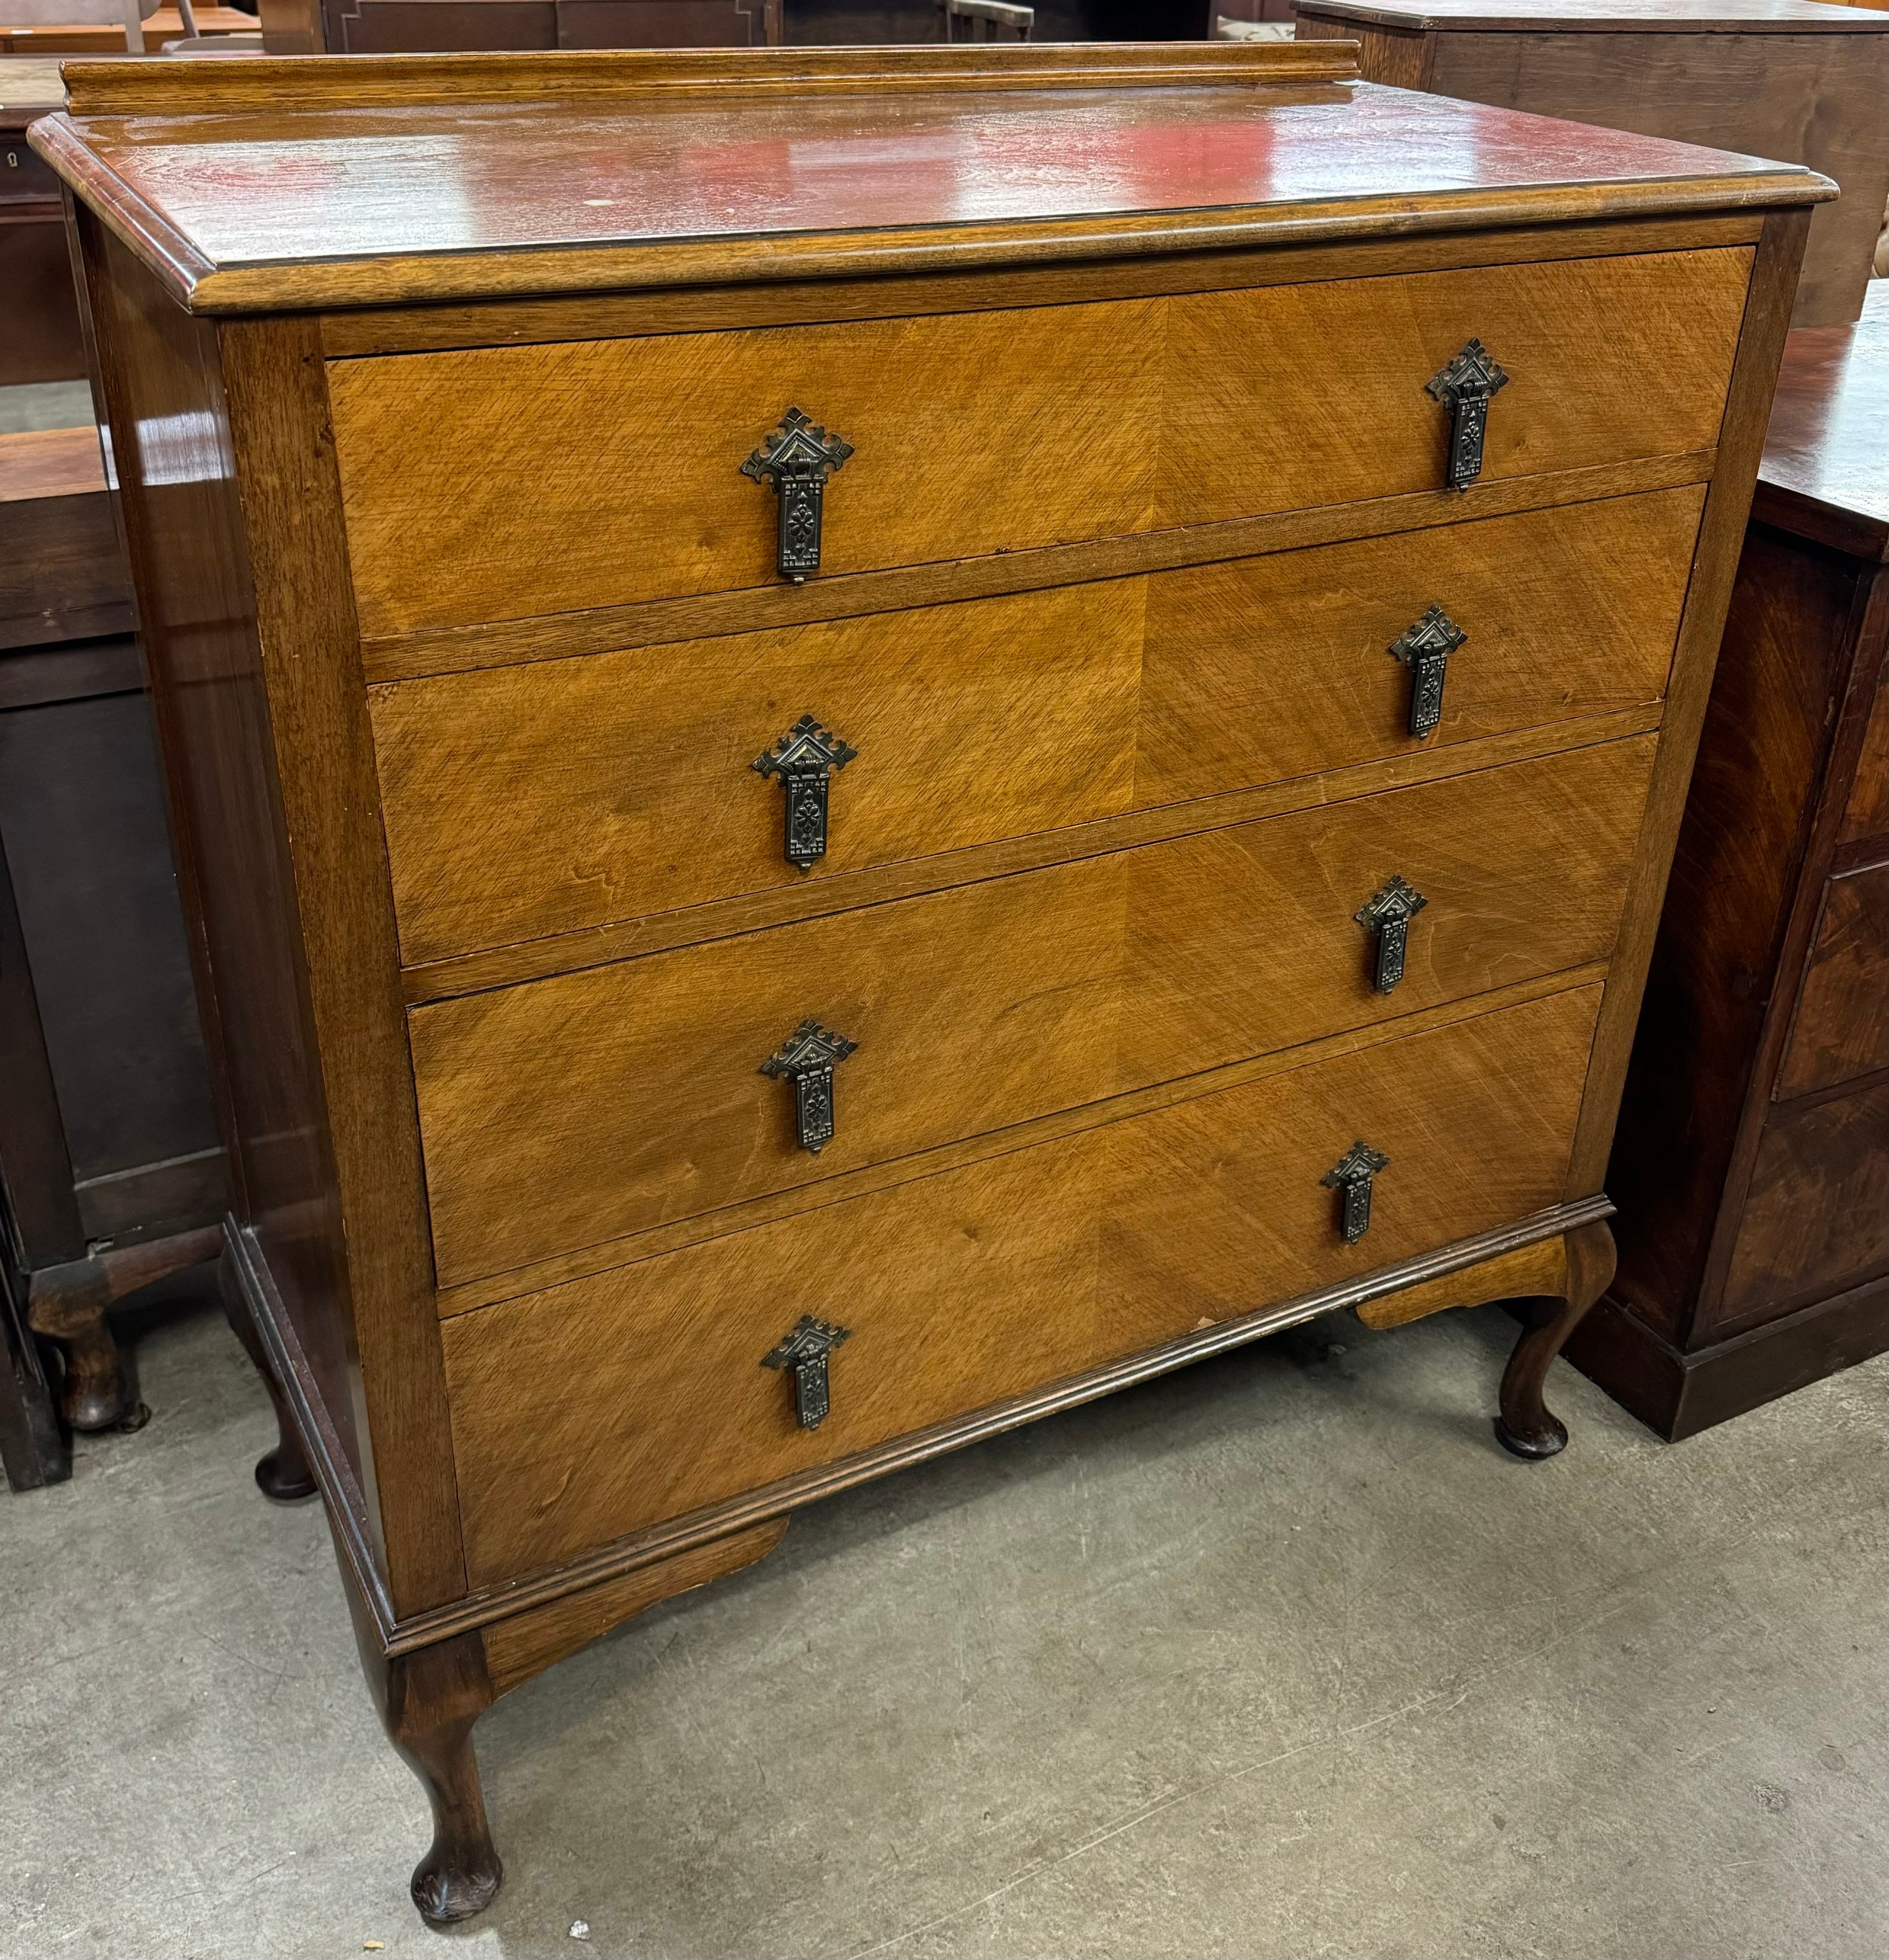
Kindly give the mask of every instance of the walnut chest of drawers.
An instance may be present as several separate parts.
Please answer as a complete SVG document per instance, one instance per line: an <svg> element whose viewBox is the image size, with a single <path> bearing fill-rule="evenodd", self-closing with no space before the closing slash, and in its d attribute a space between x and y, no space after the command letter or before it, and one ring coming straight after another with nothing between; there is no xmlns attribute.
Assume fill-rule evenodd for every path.
<svg viewBox="0 0 1889 1960"><path fill-rule="evenodd" d="M1603 1179L1617 1100L1811 209L1831 188L1813 173L1359 84L1346 44L828 51L92 66L33 139L68 183L151 658L237 1196L226 1233L228 1292L284 1416L265 1488L322 1491L389 1732L431 1792L438 1830L414 1887L430 1918L476 1912L499 1883L469 1735L491 1699L641 1607L763 1554L793 1508L841 1487L1340 1307L1381 1326L1492 1297L1531 1301L1496 1427L1522 1456L1561 1447L1542 1378L1612 1268Z"/></svg>

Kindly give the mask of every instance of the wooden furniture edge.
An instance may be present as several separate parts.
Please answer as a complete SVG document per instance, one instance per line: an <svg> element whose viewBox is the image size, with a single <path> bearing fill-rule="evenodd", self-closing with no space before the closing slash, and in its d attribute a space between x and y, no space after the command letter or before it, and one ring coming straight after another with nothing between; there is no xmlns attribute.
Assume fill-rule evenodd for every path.
<svg viewBox="0 0 1889 1960"><path fill-rule="evenodd" d="M644 292L353 310L323 316L323 350L330 359L533 344L1057 305L1479 266L1754 243L1762 231L1762 214L1730 212L1676 220L1654 213L1601 222L1573 221L1525 231L1473 231L1334 247L1311 244L1088 262L1051 269L958 269L898 278L810 279L758 285L700 285Z"/></svg>
<svg viewBox="0 0 1889 1960"><path fill-rule="evenodd" d="M1252 1083L1600 983L1606 977L1606 964L1598 962L1438 1004L1387 1023L1373 1023L1133 1090L716 1208L439 1289L436 1303L442 1319L663 1255L666 1253L958 1169Z"/></svg>
<svg viewBox="0 0 1889 1960"><path fill-rule="evenodd" d="M481 1631L486 1664L495 1697L510 1691L561 1659L651 1608L753 1564L774 1551L786 1533L790 1520L785 1515L741 1532L488 1624Z"/></svg>
<svg viewBox="0 0 1889 1960"><path fill-rule="evenodd" d="M1256 822L1649 734L1662 725L1662 702L1658 700L1617 711L1382 758L1265 785L1169 803L851 872L843 872L684 908L418 963L402 971L402 996L409 1010L479 992L562 975L791 924Z"/></svg>
<svg viewBox="0 0 1889 1960"><path fill-rule="evenodd" d="M368 686L687 641L1164 572L1428 530L1709 482L1716 470L1716 448L1504 479L1460 491L1425 490L1344 504L921 565L830 576L820 579L466 625L434 628L362 641L362 673Z"/></svg>
<svg viewBox="0 0 1889 1960"><path fill-rule="evenodd" d="M251 1316L305 1459L323 1499L347 1578L384 1642L396 1623L393 1601L374 1546L367 1498L350 1465L253 1230L231 1215L223 1223L224 1268Z"/></svg>
<svg viewBox="0 0 1889 1960"><path fill-rule="evenodd" d="M446 300L471 300L920 272L975 266L1077 260L1619 218L1642 215L1691 215L1808 205L1837 196L1836 184L1800 165L1778 165L1760 171L1439 192L1417 204L1401 198L1323 198L1289 203L1203 208L1177 225L1172 213L1118 213L841 232L783 233L698 241L555 245L301 262L212 264L87 148L69 113L36 121L27 140L189 311L215 314L301 312ZM221 73L246 64L204 64Z"/></svg>
<svg viewBox="0 0 1889 1960"><path fill-rule="evenodd" d="M1603 1297L1566 1343L1563 1357L1644 1424L1668 1443L1677 1443L1889 1349L1889 1274L1875 1278L1690 1354L1682 1352L1635 1316L1610 1292Z"/></svg>
<svg viewBox="0 0 1889 1960"><path fill-rule="evenodd" d="M1711 689L1792 304L1811 212L1805 207L1769 216L1754 259L1717 450L1718 460L1701 520L1665 703L1665 718L1635 864L1588 1073L1566 1188L1570 1194L1602 1185L1668 878Z"/></svg>
<svg viewBox="0 0 1889 1960"><path fill-rule="evenodd" d="M948 1421L625 1537L559 1566L472 1592L453 1604L404 1618L388 1632L385 1651L395 1655L445 1640L787 1513L870 1479L922 1462L1175 1370L1330 1312L1441 1279L1533 1243L1608 1219L1614 1208L1604 1195L1592 1195L1386 1268L1195 1331L1151 1349Z"/></svg>
<svg viewBox="0 0 1889 1960"><path fill-rule="evenodd" d="M1769 986L1773 998L1782 985L1798 991L1790 1013L1767 1009L1760 1038L1748 1057L1746 1089L1714 1227L1700 1274L1693 1313L1709 1318L1719 1306L1740 1232L1765 1131L1778 1105L1772 1094L1802 1002L1801 987L1824 907L1826 885L1853 780L1861 759L1880 678L1876 670L1859 671L1859 651L1889 625L1889 568L1880 568L1857 583L1844 632L1843 688L1836 726L1829 733L1816 803L1798 833L1796 886L1773 955ZM1830 1086L1837 1096L1864 1086L1855 1079Z"/></svg>
<svg viewBox="0 0 1889 1960"><path fill-rule="evenodd" d="M90 60L61 68L74 116L199 116L259 108L301 111L539 101L632 100L710 92L719 100L778 94L908 89L952 91L1341 81L1356 75L1356 50L1333 44L1127 42L1004 45L975 43L544 52L523 66L515 56L482 52L270 57L216 65L201 75L138 60Z"/></svg>
<svg viewBox="0 0 1889 1960"><path fill-rule="evenodd" d="M272 766L288 839L307 995L313 1020L377 1486L396 1495L380 1505L387 1583L396 1605L411 1609L455 1596L465 1583L442 1353L435 1313L425 1187L374 757L367 720L323 362L311 323L294 320L223 322L217 345L246 536L272 556L272 577L256 584L255 628L266 686Z"/></svg>
<svg viewBox="0 0 1889 1960"><path fill-rule="evenodd" d="M1754 496L1751 520L1787 538L1815 545L1866 562L1889 563L1889 517L1861 511L1843 504L1833 504L1809 493L1760 479Z"/></svg>

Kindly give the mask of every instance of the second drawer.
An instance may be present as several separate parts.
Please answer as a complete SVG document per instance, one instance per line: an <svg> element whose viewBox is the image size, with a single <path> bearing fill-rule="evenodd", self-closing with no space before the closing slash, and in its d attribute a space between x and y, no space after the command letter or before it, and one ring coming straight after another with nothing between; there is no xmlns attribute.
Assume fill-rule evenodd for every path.
<svg viewBox="0 0 1889 1960"><path fill-rule="evenodd" d="M789 794L751 765L809 712L858 753L829 779L819 878L906 861L1393 756L1655 702L1664 691L1703 492L1688 488L1125 580L382 686L370 696L402 954L411 964L797 883L784 850ZM1389 651L1436 604L1466 638L1440 667L1433 726L1413 735L1414 672Z"/></svg>
<svg viewBox="0 0 1889 1960"><path fill-rule="evenodd" d="M1647 736L418 1007L409 1020L437 1268L447 1286L1127 1091L1610 956L1656 743ZM762 1071L809 1019L858 1047L833 1065L834 1133L816 1154L801 1144L802 1084ZM1406 924L1402 975L1388 986L1384 932L1358 920L1399 880L1424 902Z"/></svg>

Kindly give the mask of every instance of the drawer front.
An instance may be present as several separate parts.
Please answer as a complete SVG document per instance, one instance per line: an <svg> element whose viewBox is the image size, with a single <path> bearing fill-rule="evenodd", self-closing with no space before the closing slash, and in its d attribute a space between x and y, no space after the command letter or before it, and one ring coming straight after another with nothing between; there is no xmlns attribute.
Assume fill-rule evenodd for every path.
<svg viewBox="0 0 1889 1960"><path fill-rule="evenodd" d="M874 867L1445 744L1649 702L1663 692L1704 492L1687 488L1108 583L388 685L371 690L373 721L403 956L424 961L797 883L785 853L788 793L752 765L809 713L857 752L829 778L819 877ZM1436 604L1466 638L1446 658L1436 727L1412 736L1414 672L1388 650Z"/></svg>
<svg viewBox="0 0 1889 1960"><path fill-rule="evenodd" d="M364 358L330 363L329 383L361 625L369 636L775 584L778 498L740 469L793 406L852 447L825 492L822 574L925 564L1444 487L1450 415L1426 387L1472 336L1482 339L1509 378L1491 405L1481 476L1490 480L1706 449L1716 443L1752 254L1724 247L1044 308Z"/></svg>
<svg viewBox="0 0 1889 1960"><path fill-rule="evenodd" d="M434 1241L442 1284L459 1282L1140 1087L1608 957L1613 946L1655 743L1649 736L423 1007L409 1017ZM859 1045L835 1070L836 1132L817 1155L797 1145L794 1087L760 1071L808 1017ZM1427 902L1407 925L1404 972L1389 992L1377 990L1376 939L1355 917L1399 877Z"/></svg>
<svg viewBox="0 0 1889 1960"><path fill-rule="evenodd" d="M1889 672L1879 670L1863 743L1838 835L1838 842L1843 845L1889 835Z"/></svg>
<svg viewBox="0 0 1889 1960"><path fill-rule="evenodd" d="M1860 1284L1889 1269L1889 1083L1830 1100L1770 1112L1761 1138L1720 1303L1705 1334L1722 1339L1808 1303Z"/></svg>
<svg viewBox="0 0 1889 1960"><path fill-rule="evenodd" d="M1833 877L1826 886L1821 917L1795 1010L1791 1032L1774 1093L1779 1099L1835 1085L1889 1066L1889 863Z"/></svg>
<svg viewBox="0 0 1889 1960"><path fill-rule="evenodd" d="M449 1319L442 1328L470 1581L479 1586L1154 1345L1203 1325L1389 1265L1559 1202L1601 989L1595 985L1290 1073ZM830 1413L816 1429L800 1427L789 1379L762 1363L806 1312L849 1330L829 1361ZM1360 1138L1385 1155L1363 1237L1347 1244L1326 1172Z"/></svg>

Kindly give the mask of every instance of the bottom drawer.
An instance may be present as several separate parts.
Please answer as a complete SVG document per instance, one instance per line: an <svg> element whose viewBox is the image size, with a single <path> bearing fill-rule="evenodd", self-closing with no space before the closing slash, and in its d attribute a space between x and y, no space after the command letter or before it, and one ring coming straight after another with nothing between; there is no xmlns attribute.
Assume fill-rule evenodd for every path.
<svg viewBox="0 0 1889 1960"><path fill-rule="evenodd" d="M840 1203L448 1319L443 1330L469 1578L480 1586L1156 1344L1196 1327L1398 1262L1559 1202L1601 990L1595 985L1226 1089L1176 1106ZM851 1330L830 1360L831 1411L817 1429L797 1426L791 1378L762 1362L806 1313ZM1340 1232L1340 1195L1320 1181L1358 1140L1383 1153L1367 1230L1353 1244Z"/></svg>

